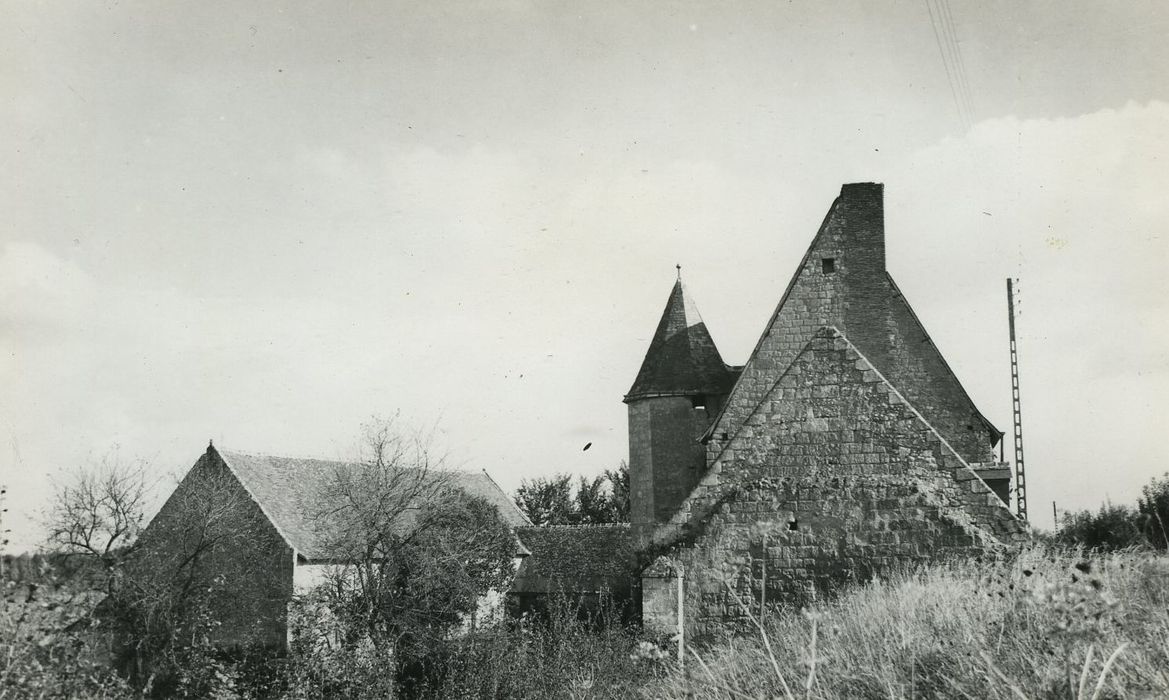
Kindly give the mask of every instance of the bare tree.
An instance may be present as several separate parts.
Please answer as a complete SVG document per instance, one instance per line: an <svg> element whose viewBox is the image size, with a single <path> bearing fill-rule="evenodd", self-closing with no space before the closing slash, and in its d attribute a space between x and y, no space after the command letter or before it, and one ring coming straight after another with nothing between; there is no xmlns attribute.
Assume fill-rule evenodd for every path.
<svg viewBox="0 0 1169 700"><path fill-rule="evenodd" d="M86 619L110 635L116 662L140 690L162 683L182 684L189 689L206 683L216 626L215 606L233 596L221 573L238 559L230 554L246 546L257 525L258 512L246 503L246 493L223 465L203 460L186 475L145 530L143 509L150 490L147 465L143 460L123 461L115 452L94 465L76 469L56 481L54 497L44 517L51 549L75 557L79 569L85 567L87 584L105 591L105 597Z"/></svg>
<svg viewBox="0 0 1169 700"><path fill-rule="evenodd" d="M431 436L402 428L395 419L366 426L365 458L361 464L339 466L332 475L322 499L325 504L315 520L336 565L318 593L339 624L343 639L335 640L346 650L372 646L373 667L384 676L386 667L400 669L412 659L417 659L475 612L480 598L490 590L501 588L510 576L516 540L493 504L466 495L443 467L445 460L431 450Z"/></svg>
<svg viewBox="0 0 1169 700"><path fill-rule="evenodd" d="M249 507L247 494L226 468L214 462L201 462L187 474L114 572L101 616L117 636L120 663L137 687L168 693L167 687L184 686L184 692L195 693L212 682L214 641L220 628L219 608L232 605L235 593L223 575L234 567L250 565L239 560L238 551L245 549L261 524L262 512Z"/></svg>
<svg viewBox="0 0 1169 700"><path fill-rule="evenodd" d="M141 460L123 462L115 451L105 456L96 466L77 468L55 483L54 495L45 517L49 547L63 553L89 555L108 569L115 565L117 551L131 546L143 527L143 509L148 493L147 464Z"/></svg>

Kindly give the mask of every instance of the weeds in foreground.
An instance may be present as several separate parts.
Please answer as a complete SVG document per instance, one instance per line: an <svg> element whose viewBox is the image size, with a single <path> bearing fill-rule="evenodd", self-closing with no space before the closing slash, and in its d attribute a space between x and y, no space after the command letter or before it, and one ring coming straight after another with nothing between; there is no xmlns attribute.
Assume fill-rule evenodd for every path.
<svg viewBox="0 0 1169 700"><path fill-rule="evenodd" d="M431 684L422 695L435 698L486 698L543 700L547 698L605 698L622 699L636 696L643 682L668 670L668 655L645 641L639 645L636 632L615 622L620 616L609 614L610 625L591 615L584 615L568 601L561 601L551 607L547 616L506 622L493 629L453 640L432 678Z"/></svg>
<svg viewBox="0 0 1169 700"><path fill-rule="evenodd" d="M471 698L768 698L800 699L871 698L1111 699L1169 697L1169 557L1130 552L1086 556L1077 551L1036 548L1013 555L926 567L880 579L799 611L760 611L757 601L743 600L751 627L745 634L708 647L688 646L686 670L679 672L674 654L617 625L604 628L563 610L544 621L522 620L452 640L445 653L432 659L409 696ZM134 697L139 696L86 656L80 641L61 631L77 608L62 589L60 599L10 586L0 623L0 697ZM306 682L302 660L294 654L271 669L239 662L225 666L231 678L218 689L219 697L322 697L326 688ZM276 674L271 685L256 682L263 674Z"/></svg>
<svg viewBox="0 0 1169 700"><path fill-rule="evenodd" d="M988 557L947 565L936 565L873 582L801 611L774 612L765 619L749 614L752 632L706 649L691 649L700 673L675 672L642 688L643 696L658 698L706 697L859 698L1072 698L1079 699L1169 697L1169 558L1144 553L1126 552L1085 557L1081 552L1035 548L1007 557ZM739 605L747 612L752 606L740 600Z"/></svg>

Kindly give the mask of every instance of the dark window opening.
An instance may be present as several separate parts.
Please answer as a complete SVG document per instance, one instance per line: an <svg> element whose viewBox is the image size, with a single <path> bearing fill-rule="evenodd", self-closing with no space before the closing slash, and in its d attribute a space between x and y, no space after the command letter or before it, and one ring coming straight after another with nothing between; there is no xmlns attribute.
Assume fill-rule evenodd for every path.
<svg viewBox="0 0 1169 700"><path fill-rule="evenodd" d="M722 432L721 435L721 440L726 441L728 438L728 433L726 432Z"/></svg>
<svg viewBox="0 0 1169 700"><path fill-rule="evenodd" d="M829 274L835 272L835 258L823 258L821 262L822 262L822 272L825 274Z"/></svg>
<svg viewBox="0 0 1169 700"><path fill-rule="evenodd" d="M691 396L692 407L695 409L706 409L706 397L703 395Z"/></svg>
<svg viewBox="0 0 1169 700"><path fill-rule="evenodd" d="M793 518L793 519L788 522L788 531L799 531L799 525L797 520Z"/></svg>

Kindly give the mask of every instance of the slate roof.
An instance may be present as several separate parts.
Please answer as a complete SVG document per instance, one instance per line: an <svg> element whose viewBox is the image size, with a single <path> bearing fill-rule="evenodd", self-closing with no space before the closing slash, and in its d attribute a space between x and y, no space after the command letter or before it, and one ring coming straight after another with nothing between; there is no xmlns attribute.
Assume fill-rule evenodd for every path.
<svg viewBox="0 0 1169 700"><path fill-rule="evenodd" d="M681 395L726 394L737 377L723 361L701 317L679 278L673 288L658 326L634 383L625 398L625 402L656 395Z"/></svg>
<svg viewBox="0 0 1169 700"><path fill-rule="evenodd" d="M511 590L515 593L541 593L554 592L581 593L598 592L603 589L618 592L630 589L636 572L636 556L629 524L598 525L526 527L517 529L518 538L532 553L520 563Z"/></svg>
<svg viewBox="0 0 1169 700"><path fill-rule="evenodd" d="M337 470L359 470L367 467L359 463L250 454L208 447L208 455L216 455L239 480L284 539L301 555L310 560L328 560L330 555L317 526L315 516L320 513L327 488ZM446 479L469 495L482 498L495 505L506 522L513 527L531 526L530 522L501 488L484 472L444 470L431 472L429 476L435 479ZM411 514L407 512L403 518L403 526L408 528Z"/></svg>

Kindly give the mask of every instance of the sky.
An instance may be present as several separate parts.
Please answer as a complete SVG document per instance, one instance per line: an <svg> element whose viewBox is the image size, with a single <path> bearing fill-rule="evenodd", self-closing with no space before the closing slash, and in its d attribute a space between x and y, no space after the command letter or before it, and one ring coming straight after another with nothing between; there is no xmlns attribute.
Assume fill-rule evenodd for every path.
<svg viewBox="0 0 1169 700"><path fill-rule="evenodd" d="M1062 510L1135 502L1142 485L1169 469L1169 281L1169 170L1169 8L1162 2L699 2L198 2L41 3L0 0L0 382L0 483L6 484L10 551L35 547L54 477L109 456L149 461L162 498L208 445L279 455L351 458L363 424L380 415L435 430L435 443L458 467L487 470L505 489L556 471L595 476L628 455L624 394L632 383L674 281L676 263L726 361L743 364L842 182L885 182L888 267L981 411L1009 435L1012 421L1005 278L1019 278L1018 335L1030 508L1035 524L1050 528L1052 500Z"/></svg>

